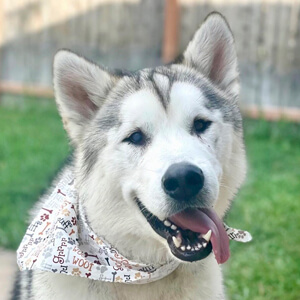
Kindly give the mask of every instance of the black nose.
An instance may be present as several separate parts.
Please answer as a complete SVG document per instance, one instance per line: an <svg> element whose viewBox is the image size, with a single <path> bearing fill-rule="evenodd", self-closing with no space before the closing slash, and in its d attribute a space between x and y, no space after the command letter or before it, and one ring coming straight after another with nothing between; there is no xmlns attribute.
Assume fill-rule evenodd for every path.
<svg viewBox="0 0 300 300"><path fill-rule="evenodd" d="M194 165L187 163L178 163L170 166L167 170L165 174L162 179L162 185L165 192L171 197L177 200L186 201L197 195L203 187L204 183L204 176L202 170Z"/></svg>

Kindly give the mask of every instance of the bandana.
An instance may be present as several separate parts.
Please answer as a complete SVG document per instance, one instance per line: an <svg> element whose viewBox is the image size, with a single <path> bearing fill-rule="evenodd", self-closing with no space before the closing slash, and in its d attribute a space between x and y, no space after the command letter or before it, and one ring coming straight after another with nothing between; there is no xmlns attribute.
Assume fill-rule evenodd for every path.
<svg viewBox="0 0 300 300"><path fill-rule="evenodd" d="M35 269L74 276L78 276L96 280L111 282L132 283L149 283L160 279L172 273L178 266L180 262L176 260L171 260L163 264L156 264L150 265L131 261L123 256L111 245L101 237L98 237L89 226L77 195L74 182L74 175L70 172L66 172L44 204L36 217L29 226L23 239L17 251L17 262L21 271ZM248 232L231 228L224 224L226 230L229 238L237 241L246 242L251 240L251 236Z"/></svg>

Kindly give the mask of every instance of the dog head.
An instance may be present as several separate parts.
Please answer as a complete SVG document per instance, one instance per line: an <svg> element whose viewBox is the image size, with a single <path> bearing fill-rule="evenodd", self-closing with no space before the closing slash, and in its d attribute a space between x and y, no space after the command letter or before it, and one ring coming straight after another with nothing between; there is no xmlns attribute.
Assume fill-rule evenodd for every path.
<svg viewBox="0 0 300 300"><path fill-rule="evenodd" d="M156 241L165 245L174 256L184 261L193 261L203 259L213 250L219 263L226 261L229 255L228 242L221 220L245 175L245 157L243 145L242 122L237 103L239 91L239 78L233 37L226 20L215 12L208 17L197 32L180 59L172 64L130 73L110 71L67 51L58 51L54 63L54 84L57 103L65 126L76 153L76 175L80 198L84 203L87 215L94 230L103 234L103 229L120 233L130 234L150 243Z"/></svg>

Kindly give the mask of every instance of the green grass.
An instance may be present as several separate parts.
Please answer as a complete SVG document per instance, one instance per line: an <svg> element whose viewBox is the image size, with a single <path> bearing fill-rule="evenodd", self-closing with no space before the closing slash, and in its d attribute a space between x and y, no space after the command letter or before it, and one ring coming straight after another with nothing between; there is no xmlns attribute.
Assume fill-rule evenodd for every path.
<svg viewBox="0 0 300 300"><path fill-rule="evenodd" d="M249 165L248 177L235 202L226 220L229 225L238 228L249 230L253 236L253 242L244 244L231 241L231 257L228 263L224 266L228 298L234 300L256 299L279 300L295 300L300 298L300 134L300 125L284 122L273 123L262 121L245 120L245 136ZM26 213L40 194L49 184L54 174L68 154L67 138L64 132L53 101L49 100L26 99L26 101L12 99L6 101L0 108L0 246L13 249L17 247L25 230Z"/></svg>
<svg viewBox="0 0 300 300"><path fill-rule="evenodd" d="M249 165L248 176L245 184L238 195L227 219L229 225L248 230L253 234L253 241L248 244L241 244L231 241L231 248L232 256L226 268L226 286L231 300L254 299L287 300L300 299L300 125L285 122L273 123L262 121L253 121L248 120L245 124L245 136Z"/></svg>
<svg viewBox="0 0 300 300"><path fill-rule="evenodd" d="M17 247L24 233L27 216L27 212L32 206L42 192L49 184L53 175L68 154L68 147L67 138L64 132L53 100L29 99L16 99L16 97L5 97L4 103L0 107L0 247L13 248Z"/></svg>

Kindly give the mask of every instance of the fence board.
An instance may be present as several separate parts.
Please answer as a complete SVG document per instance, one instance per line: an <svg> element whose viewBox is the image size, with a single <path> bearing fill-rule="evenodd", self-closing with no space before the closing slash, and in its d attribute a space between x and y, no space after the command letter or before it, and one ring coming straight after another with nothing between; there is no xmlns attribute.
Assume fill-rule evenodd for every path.
<svg viewBox="0 0 300 300"><path fill-rule="evenodd" d="M0 34L0 80L31 85L52 86L52 59L58 48L69 48L96 61L112 67L119 67L132 69L158 65L161 61L164 26L164 0L76 0L72 1L40 0L1 0L2 10L0 17L1 30ZM209 0L179 0L181 13L178 52L182 52L195 31L208 13L214 10L220 11L227 17L235 36L240 65L242 88L242 106L279 107L300 107L300 0Z"/></svg>

